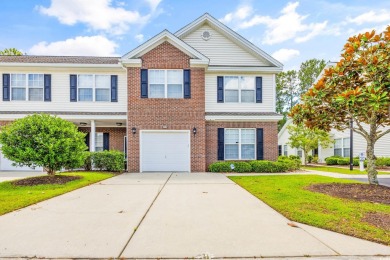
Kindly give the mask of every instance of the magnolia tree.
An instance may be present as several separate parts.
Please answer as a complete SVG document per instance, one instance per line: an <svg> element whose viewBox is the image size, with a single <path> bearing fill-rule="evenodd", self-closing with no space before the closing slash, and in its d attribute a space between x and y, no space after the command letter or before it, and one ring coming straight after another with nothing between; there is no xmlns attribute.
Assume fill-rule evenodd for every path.
<svg viewBox="0 0 390 260"><path fill-rule="evenodd" d="M382 33L377 34L373 31L351 37L344 46L340 61L335 66L325 70L324 74L302 98L302 103L295 106L290 114L296 124L303 123L310 128L328 131L332 128L343 131L350 127L349 121L353 120L353 131L364 137L367 143L366 149L368 178L370 184L378 184L377 173L375 163L376 158L374 154L375 143L382 137L390 132L382 127L390 126L389 114L390 96L390 26Z"/></svg>
<svg viewBox="0 0 390 260"><path fill-rule="evenodd" d="M304 154L305 164L307 164L308 156L310 151L314 149L318 148L319 145L324 148L330 147L331 140L328 133L326 131L317 129L312 129L305 126L301 124L299 125L291 125L287 127L288 131L290 135L289 140L289 145L293 148L303 149L302 150Z"/></svg>
<svg viewBox="0 0 390 260"><path fill-rule="evenodd" d="M77 127L72 123L57 117L44 114L35 114L19 119L8 125L2 127L0 134L1 151L6 158L12 160L16 166L43 167L52 177L55 173L63 168L76 168L84 165L85 153L87 147L85 143L85 134L78 131Z"/></svg>
<svg viewBox="0 0 390 260"><path fill-rule="evenodd" d="M0 51L0 55L14 56L18 56L23 55L23 53L17 49L15 48L7 48L9 49L5 49Z"/></svg>

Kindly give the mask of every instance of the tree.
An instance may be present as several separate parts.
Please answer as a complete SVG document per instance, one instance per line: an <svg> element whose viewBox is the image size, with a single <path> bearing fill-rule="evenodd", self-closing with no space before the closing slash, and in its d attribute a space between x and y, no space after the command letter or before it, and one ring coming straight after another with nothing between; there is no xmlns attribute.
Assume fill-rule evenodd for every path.
<svg viewBox="0 0 390 260"><path fill-rule="evenodd" d="M308 156L309 152L314 149L318 148L319 145L324 148L328 148L332 141L329 136L329 135L326 131L317 129L312 129L308 128L301 124L297 125L292 124L287 127L288 131L290 135L289 140L290 140L289 145L294 148L302 149L303 153L304 153L305 165L307 164Z"/></svg>
<svg viewBox="0 0 390 260"><path fill-rule="evenodd" d="M87 147L85 143L85 134L78 131L77 127L72 123L57 117L44 114L35 114L16 120L10 124L5 126L1 129L0 136L1 151L7 159L14 161L16 166L43 167L50 176L54 176L56 172L64 168L76 168L81 166L84 162Z"/></svg>
<svg viewBox="0 0 390 260"><path fill-rule="evenodd" d="M0 55L4 55L17 56L23 55L23 53L15 48L7 48L5 49L1 51L0 50Z"/></svg>
<svg viewBox="0 0 390 260"><path fill-rule="evenodd" d="M363 136L367 143L366 151L368 179L370 184L378 184L377 173L375 163L376 158L374 154L375 143L382 137L390 132L390 130L383 130L383 126L390 126L389 112L390 98L390 25L385 32L378 34L374 31L350 37L344 46L340 61L335 66L325 70L324 75L302 98L302 103L294 107L290 115L296 124L303 123L310 128L316 128L328 131L332 128L343 131L350 127L349 120L353 121L353 131Z"/></svg>
<svg viewBox="0 0 390 260"><path fill-rule="evenodd" d="M298 73L299 85L299 96L307 92L307 91L315 82L317 78L325 66L326 64L325 60L311 59L304 62L300 65L300 69Z"/></svg>
<svg viewBox="0 0 390 260"><path fill-rule="evenodd" d="M288 71L279 73L276 78L276 90L277 94L276 107L276 111L284 116L284 119L281 121L279 121L279 129L282 128L287 119L287 114L291 109L299 100L298 83L299 85L298 78L298 73L294 70L290 70Z"/></svg>

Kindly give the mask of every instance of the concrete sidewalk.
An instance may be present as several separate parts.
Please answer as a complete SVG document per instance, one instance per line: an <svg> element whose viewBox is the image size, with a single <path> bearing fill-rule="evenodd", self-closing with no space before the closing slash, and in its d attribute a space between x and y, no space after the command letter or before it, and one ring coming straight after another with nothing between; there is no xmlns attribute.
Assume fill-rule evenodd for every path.
<svg viewBox="0 0 390 260"><path fill-rule="evenodd" d="M126 174L101 182L0 217L0 258L9 257L83 258L191 258L222 257L229 258L278 257L283 256L287 257L322 256L326 257L390 255L390 248L382 245L299 224L299 228L289 227L288 220L221 174L203 173L181 174L151 173L149 174Z"/></svg>

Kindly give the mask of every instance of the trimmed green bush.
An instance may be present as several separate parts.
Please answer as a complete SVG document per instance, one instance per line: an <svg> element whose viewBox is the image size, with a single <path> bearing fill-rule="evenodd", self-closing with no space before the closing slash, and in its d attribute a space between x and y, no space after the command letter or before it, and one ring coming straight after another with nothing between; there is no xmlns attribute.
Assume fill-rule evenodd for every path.
<svg viewBox="0 0 390 260"><path fill-rule="evenodd" d="M337 164L340 165L349 165L350 161L350 159L348 158L341 158L337 159Z"/></svg>
<svg viewBox="0 0 390 260"><path fill-rule="evenodd" d="M313 156L312 163L318 163L318 156Z"/></svg>
<svg viewBox="0 0 390 260"><path fill-rule="evenodd" d="M92 159L91 161L92 153L90 152L85 152L86 156L85 158L83 167L85 171L91 171L92 169Z"/></svg>
<svg viewBox="0 0 390 260"><path fill-rule="evenodd" d="M288 170L291 171L292 171L300 169L301 165L301 159L284 159L279 157L278 160L278 162L281 162L287 165L288 166Z"/></svg>
<svg viewBox="0 0 390 260"><path fill-rule="evenodd" d="M337 165L338 163L338 159L341 157L332 157L334 156L325 158L325 161L327 165Z"/></svg>
<svg viewBox="0 0 390 260"><path fill-rule="evenodd" d="M232 162L234 165L234 170L233 170L234 172L243 173L248 172L252 172L252 168L251 164L250 164L247 162Z"/></svg>
<svg viewBox="0 0 390 260"><path fill-rule="evenodd" d="M354 167L355 166L359 166L359 159L355 159L354 157L353 162Z"/></svg>
<svg viewBox="0 0 390 260"><path fill-rule="evenodd" d="M216 162L209 165L208 170L211 172L232 172L231 166L231 162L223 161L221 162Z"/></svg>
<svg viewBox="0 0 390 260"><path fill-rule="evenodd" d="M381 167L390 166L390 158L388 157L378 157L376 161L376 166Z"/></svg>
<svg viewBox="0 0 390 260"><path fill-rule="evenodd" d="M122 172L124 169L124 153L119 151L113 150L105 150L107 151L103 151L95 152L91 153L91 158L94 168L101 170L113 172Z"/></svg>
<svg viewBox="0 0 390 260"><path fill-rule="evenodd" d="M278 159L279 160L289 159L289 157L287 156L281 155L283 156L279 156Z"/></svg>
<svg viewBox="0 0 390 260"><path fill-rule="evenodd" d="M291 155L290 154L289 159L293 160L296 159L297 160L301 160L301 158L299 156L295 155Z"/></svg>
<svg viewBox="0 0 390 260"><path fill-rule="evenodd" d="M284 172L288 171L289 166L284 162L280 161L275 162L271 161L263 160L259 160L257 161L251 161L250 163L252 166L252 170L257 173L271 173Z"/></svg>
<svg viewBox="0 0 390 260"><path fill-rule="evenodd" d="M313 156L312 155L308 155L308 163L311 163L313 159Z"/></svg>

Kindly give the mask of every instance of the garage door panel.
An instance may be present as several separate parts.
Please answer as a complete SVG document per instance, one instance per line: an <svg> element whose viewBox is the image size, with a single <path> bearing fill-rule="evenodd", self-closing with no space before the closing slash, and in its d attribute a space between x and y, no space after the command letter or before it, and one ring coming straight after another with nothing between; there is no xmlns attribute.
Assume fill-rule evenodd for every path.
<svg viewBox="0 0 390 260"><path fill-rule="evenodd" d="M190 149L189 132L162 131L160 132L142 132L141 137L141 171L190 171Z"/></svg>

